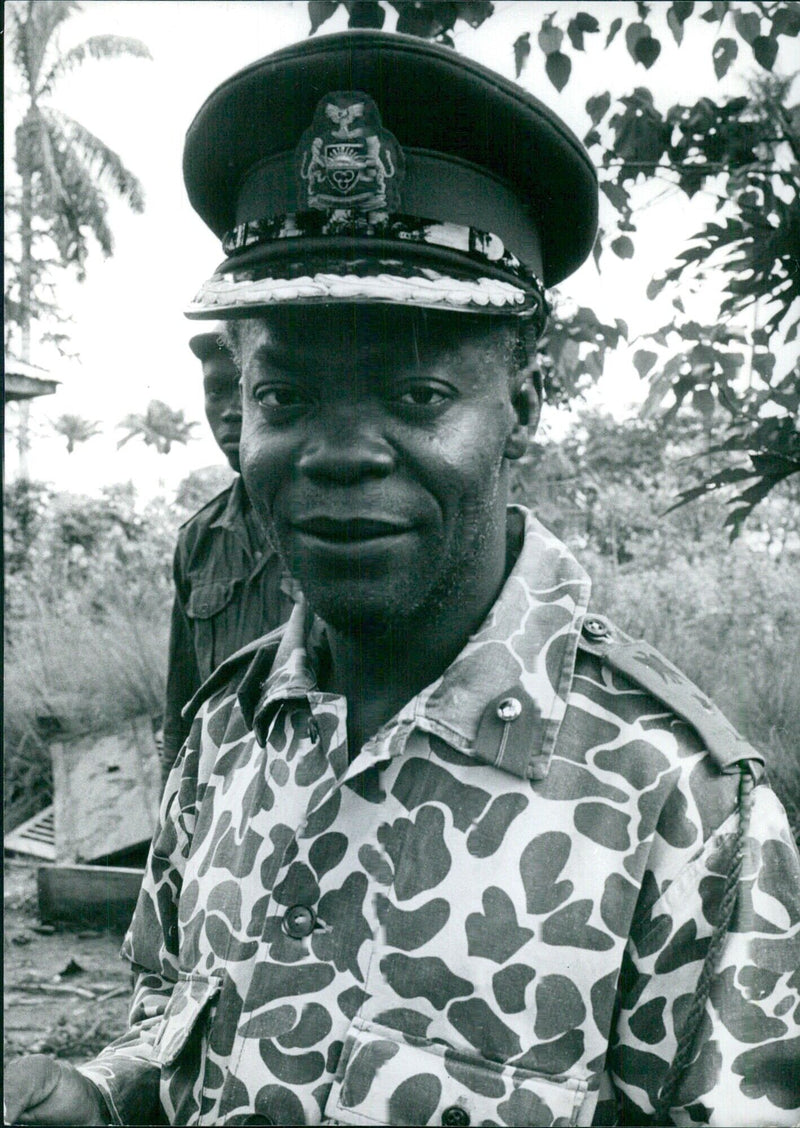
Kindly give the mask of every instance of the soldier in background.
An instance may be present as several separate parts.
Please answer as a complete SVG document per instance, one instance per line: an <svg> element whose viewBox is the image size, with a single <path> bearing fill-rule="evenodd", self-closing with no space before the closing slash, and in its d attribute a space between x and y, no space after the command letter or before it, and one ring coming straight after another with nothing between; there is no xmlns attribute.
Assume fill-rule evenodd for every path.
<svg viewBox="0 0 800 1128"><path fill-rule="evenodd" d="M191 718L182 719L182 710L221 661L248 643L286 621L292 609L291 588L280 563L250 505L239 472L239 444L242 418L239 374L234 359L221 341L222 324L214 324L191 337L189 346L202 365L205 412L213 436L236 475L234 482L191 517L180 529L173 564L175 595L171 619L161 772L165 779L188 733Z"/></svg>

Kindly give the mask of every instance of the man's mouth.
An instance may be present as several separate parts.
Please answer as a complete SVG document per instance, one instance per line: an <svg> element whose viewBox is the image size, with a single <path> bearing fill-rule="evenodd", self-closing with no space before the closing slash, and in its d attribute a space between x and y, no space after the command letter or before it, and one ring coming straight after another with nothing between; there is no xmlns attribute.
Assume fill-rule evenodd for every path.
<svg viewBox="0 0 800 1128"><path fill-rule="evenodd" d="M355 517L343 519L324 516L315 516L294 521L293 527L302 534L330 542L343 544L373 540L401 535L410 531L410 525L382 518L366 517Z"/></svg>

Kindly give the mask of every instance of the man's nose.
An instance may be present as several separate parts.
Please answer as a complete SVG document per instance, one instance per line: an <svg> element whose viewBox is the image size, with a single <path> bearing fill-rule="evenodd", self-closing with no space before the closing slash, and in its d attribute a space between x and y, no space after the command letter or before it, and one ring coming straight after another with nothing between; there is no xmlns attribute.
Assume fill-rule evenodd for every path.
<svg viewBox="0 0 800 1128"><path fill-rule="evenodd" d="M299 470L309 477L318 480L324 479L343 484L351 483L365 477L384 477L390 474L395 464L395 454L393 448L370 419L368 413L356 409L350 412L328 412L307 443L299 461Z"/></svg>
<svg viewBox="0 0 800 1128"><path fill-rule="evenodd" d="M222 418L226 421L238 420L241 421L242 417L242 408L240 396L238 394L229 398L225 404L222 414Z"/></svg>

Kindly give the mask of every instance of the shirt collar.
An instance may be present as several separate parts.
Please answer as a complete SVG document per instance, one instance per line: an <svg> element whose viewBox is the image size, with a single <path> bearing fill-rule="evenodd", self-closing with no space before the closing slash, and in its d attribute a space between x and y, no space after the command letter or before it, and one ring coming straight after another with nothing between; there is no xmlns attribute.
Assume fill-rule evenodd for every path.
<svg viewBox="0 0 800 1128"><path fill-rule="evenodd" d="M566 546L541 525L525 508L514 507L524 520L524 538L519 556L487 618L442 676L416 695L384 729L417 727L443 739L457 750L522 778L544 779L565 711L574 668L580 625L589 601L590 579ZM325 641L324 628L302 599L294 608L267 678L261 683L258 704L245 715L263 744L271 717L281 702L306 697L317 690L316 675Z"/></svg>
<svg viewBox="0 0 800 1128"><path fill-rule="evenodd" d="M221 527L233 533L241 533L245 506L249 504L241 475L237 474L229 490L225 505L218 517L211 523L210 528Z"/></svg>

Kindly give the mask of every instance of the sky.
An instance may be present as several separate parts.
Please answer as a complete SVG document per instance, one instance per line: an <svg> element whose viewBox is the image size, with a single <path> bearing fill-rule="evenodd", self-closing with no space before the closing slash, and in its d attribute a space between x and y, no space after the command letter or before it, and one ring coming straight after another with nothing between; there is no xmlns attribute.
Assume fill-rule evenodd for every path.
<svg viewBox="0 0 800 1128"><path fill-rule="evenodd" d="M125 59L88 63L61 82L53 102L113 147L145 186L146 211L134 216L121 203L112 202L109 219L115 238L115 255L106 261L97 251L90 256L85 283L62 279L56 296L75 321L69 331L79 360L67 361L34 347L32 358L61 383L56 394L33 402L30 474L72 491L96 493L102 485L133 480L143 500L160 490L169 493L193 469L223 462L204 421L199 366L186 345L196 325L183 317L183 309L223 257L217 240L188 205L182 181L181 160L185 130L209 92L239 68L309 33L307 5L299 0L84 0L82 12L63 24L62 44L66 47L98 33L140 38L149 48L154 60ZM715 30L707 25L678 51L668 32L662 39L663 55L651 71L632 65L620 36L606 53L593 44L561 95L548 83L536 45L520 81L560 114L580 137L589 129L585 99L607 88L614 96L646 84L662 110L676 100L675 83L679 75L681 101L739 93L756 68L741 70L720 85L714 77L710 57ZM711 215L710 198L700 194L690 206L682 194L654 192L650 185L641 197L635 260L623 263L607 252L599 274L591 260L559 288L562 295L594 309L602 319L625 318L634 336L670 319L666 297L649 303L644 292L650 278L669 266L680 245ZM524 31L535 33L544 15L553 10L568 16L580 8L607 23L610 9L621 4L495 0L495 14L477 31L457 24L456 49L513 79L513 41ZM137 439L117 451L118 422L128 413L143 413L150 399L161 399L198 422L197 439L163 457ZM631 362L634 345L613 358L591 401L620 416L633 411L645 393ZM50 421L67 412L100 422L104 432L67 455L63 438L53 434ZM12 90L6 102L6 138L11 138L19 105ZM344 6L321 30L338 31L346 25ZM611 208L601 196L601 225L612 226ZM15 474L14 444L7 443L7 473ZM557 434L560 423L551 412L544 422ZM435 113L435 106L420 105L420 113ZM393 29L394 13L388 13L386 30Z"/></svg>

